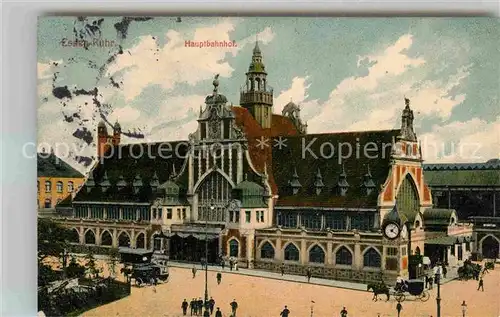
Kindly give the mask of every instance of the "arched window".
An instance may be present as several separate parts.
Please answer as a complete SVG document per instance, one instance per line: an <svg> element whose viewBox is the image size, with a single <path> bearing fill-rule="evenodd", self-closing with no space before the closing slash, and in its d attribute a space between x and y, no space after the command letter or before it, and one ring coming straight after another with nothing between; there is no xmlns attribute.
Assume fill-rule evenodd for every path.
<svg viewBox="0 0 500 317"><path fill-rule="evenodd" d="M51 208L51 199L47 198L46 200L45 198L44 204L44 208Z"/></svg>
<svg viewBox="0 0 500 317"><path fill-rule="evenodd" d="M285 250L284 255L285 260L290 261L299 261L299 251L297 247L292 243L290 243L286 246Z"/></svg>
<svg viewBox="0 0 500 317"><path fill-rule="evenodd" d="M350 251L344 246L342 246L336 253L336 264L345 265L352 265L352 255Z"/></svg>
<svg viewBox="0 0 500 317"><path fill-rule="evenodd" d="M325 254L323 250L319 245L316 245L312 247L309 252L309 262L314 263L324 263L325 261Z"/></svg>
<svg viewBox="0 0 500 317"><path fill-rule="evenodd" d="M418 213L420 208L420 203L417 189L412 178L408 175L407 175L400 186L397 196L397 208L399 212L406 216L407 219L414 219Z"/></svg>
<svg viewBox="0 0 500 317"><path fill-rule="evenodd" d="M56 188L58 193L62 193L63 191L63 183L62 181L58 181L56 184Z"/></svg>
<svg viewBox="0 0 500 317"><path fill-rule="evenodd" d="M96 244L96 240L94 232L91 230L87 230L87 232L85 234L85 244Z"/></svg>
<svg viewBox="0 0 500 317"><path fill-rule="evenodd" d="M275 252L273 247L270 242L266 242L262 245L261 250L261 258L266 259L273 259L275 256Z"/></svg>
<svg viewBox="0 0 500 317"><path fill-rule="evenodd" d="M381 266L381 259L380 255L375 249L371 248L365 252L364 255L364 265L365 267L369 267L380 268Z"/></svg>
<svg viewBox="0 0 500 317"><path fill-rule="evenodd" d="M118 238L119 247L130 247L130 239L129 235L125 232L121 232L121 233Z"/></svg>
<svg viewBox="0 0 500 317"><path fill-rule="evenodd" d="M49 181L45 181L45 191L46 193L50 193L51 191L51 182Z"/></svg>
<svg viewBox="0 0 500 317"><path fill-rule="evenodd" d="M145 247L145 237L144 233L141 233L137 236L136 241L136 248L144 249Z"/></svg>
<svg viewBox="0 0 500 317"><path fill-rule="evenodd" d="M417 246L415 250L415 254L418 255L422 254L421 253L421 251L419 247Z"/></svg>
<svg viewBox="0 0 500 317"><path fill-rule="evenodd" d="M71 243L80 243L79 231L78 233L77 229L72 229L69 234L68 241Z"/></svg>
<svg viewBox="0 0 500 317"><path fill-rule="evenodd" d="M231 239L229 243L229 256L232 257L238 257L239 245L238 241L234 239Z"/></svg>
<svg viewBox="0 0 500 317"><path fill-rule="evenodd" d="M68 192L71 193L74 191L74 183L72 181L68 181Z"/></svg>
<svg viewBox="0 0 500 317"><path fill-rule="evenodd" d="M101 236L101 245L106 246L111 246L112 244L112 238L111 234L107 231L104 231Z"/></svg>
<svg viewBox="0 0 500 317"><path fill-rule="evenodd" d="M218 172L213 172L206 177L197 189L199 206L198 204L198 219L203 221L207 220L212 221L223 222L227 220L225 218L227 207L231 198L232 186L222 174ZM212 198L215 209L211 210Z"/></svg>

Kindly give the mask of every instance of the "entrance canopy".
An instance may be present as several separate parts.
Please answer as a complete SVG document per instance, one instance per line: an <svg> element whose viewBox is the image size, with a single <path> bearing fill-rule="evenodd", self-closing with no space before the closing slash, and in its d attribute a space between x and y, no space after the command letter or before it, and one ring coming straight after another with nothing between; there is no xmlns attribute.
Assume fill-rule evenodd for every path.
<svg viewBox="0 0 500 317"><path fill-rule="evenodd" d="M204 240L206 239L211 240L219 238L220 234L222 230L220 227L209 227L205 228L204 226L189 226L191 227L171 228L172 232L170 233L170 237L179 236L177 237L186 238L191 237L195 238L199 240Z"/></svg>

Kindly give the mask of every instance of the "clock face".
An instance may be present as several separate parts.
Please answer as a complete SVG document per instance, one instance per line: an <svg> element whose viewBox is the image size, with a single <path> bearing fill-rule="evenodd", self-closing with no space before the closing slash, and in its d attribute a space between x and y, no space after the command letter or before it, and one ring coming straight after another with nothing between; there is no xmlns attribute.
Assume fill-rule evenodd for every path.
<svg viewBox="0 0 500 317"><path fill-rule="evenodd" d="M392 239L394 239L398 237L400 231L399 227L395 224L393 223L389 223L385 228L384 232L387 238Z"/></svg>
<svg viewBox="0 0 500 317"><path fill-rule="evenodd" d="M406 238L408 238L408 233L406 225L404 225L401 230L401 237Z"/></svg>

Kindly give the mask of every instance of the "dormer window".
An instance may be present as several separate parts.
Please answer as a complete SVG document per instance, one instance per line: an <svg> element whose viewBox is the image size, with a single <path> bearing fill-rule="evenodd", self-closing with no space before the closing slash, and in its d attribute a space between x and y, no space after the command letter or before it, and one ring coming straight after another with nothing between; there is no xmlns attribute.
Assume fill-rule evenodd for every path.
<svg viewBox="0 0 500 317"><path fill-rule="evenodd" d="M289 184L292 189L293 195L296 195L302 186L300 182L299 181L299 177L295 167L294 171L294 175L293 173L292 178L289 182Z"/></svg>
<svg viewBox="0 0 500 317"><path fill-rule="evenodd" d="M150 182L150 185L153 191L156 191L157 187L158 189L159 184L159 180L157 175L156 172L155 172Z"/></svg>
<svg viewBox="0 0 500 317"><path fill-rule="evenodd" d="M141 177L138 174L134 179L133 185L134 189L134 193L137 194L138 194L140 190L143 185Z"/></svg>
<svg viewBox="0 0 500 317"><path fill-rule="evenodd" d="M364 176L363 183L362 185L364 189L367 196L369 196L373 191L376 187L375 182L374 184L370 169L368 164L368 168L367 172Z"/></svg>
<svg viewBox="0 0 500 317"><path fill-rule="evenodd" d="M120 190L124 189L127 185L126 181L125 181L123 176L120 176L118 182L116 184L117 187L119 191Z"/></svg>
<svg viewBox="0 0 500 317"><path fill-rule="evenodd" d="M339 193L342 196L346 196L349 186L350 186L347 181L347 175L345 171L344 165L342 163L342 171L339 177L338 185Z"/></svg>
<svg viewBox="0 0 500 317"><path fill-rule="evenodd" d="M107 174L107 172L105 172L102 182L100 184L101 187L103 192L105 192L110 188L111 184L109 181Z"/></svg>
<svg viewBox="0 0 500 317"><path fill-rule="evenodd" d="M320 195L322 190L324 186L324 184L322 180L322 176L320 171L318 168L316 175L314 185L316 193L316 195Z"/></svg>

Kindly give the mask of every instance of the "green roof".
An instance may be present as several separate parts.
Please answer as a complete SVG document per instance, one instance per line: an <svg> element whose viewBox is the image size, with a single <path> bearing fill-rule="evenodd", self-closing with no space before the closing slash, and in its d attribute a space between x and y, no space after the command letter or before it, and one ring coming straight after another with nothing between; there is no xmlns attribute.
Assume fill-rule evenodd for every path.
<svg viewBox="0 0 500 317"><path fill-rule="evenodd" d="M454 209L441 209L429 208L424 211L423 216L424 225L426 226L433 225L441 225L439 226L449 225L452 217L453 216L457 219L456 213Z"/></svg>
<svg viewBox="0 0 500 317"><path fill-rule="evenodd" d="M257 183L246 180L238 184L235 188L235 192L239 192L239 196L241 203L241 208L264 208L267 206L264 202L264 188Z"/></svg>
<svg viewBox="0 0 500 317"><path fill-rule="evenodd" d="M424 170L424 175L426 183L431 187L444 186L493 186L500 187L500 168L497 169L485 170L470 169L472 170Z"/></svg>
<svg viewBox="0 0 500 317"><path fill-rule="evenodd" d="M71 178L84 178L84 175L72 167L62 159L58 157L53 153L37 153L37 177L48 177Z"/></svg>

